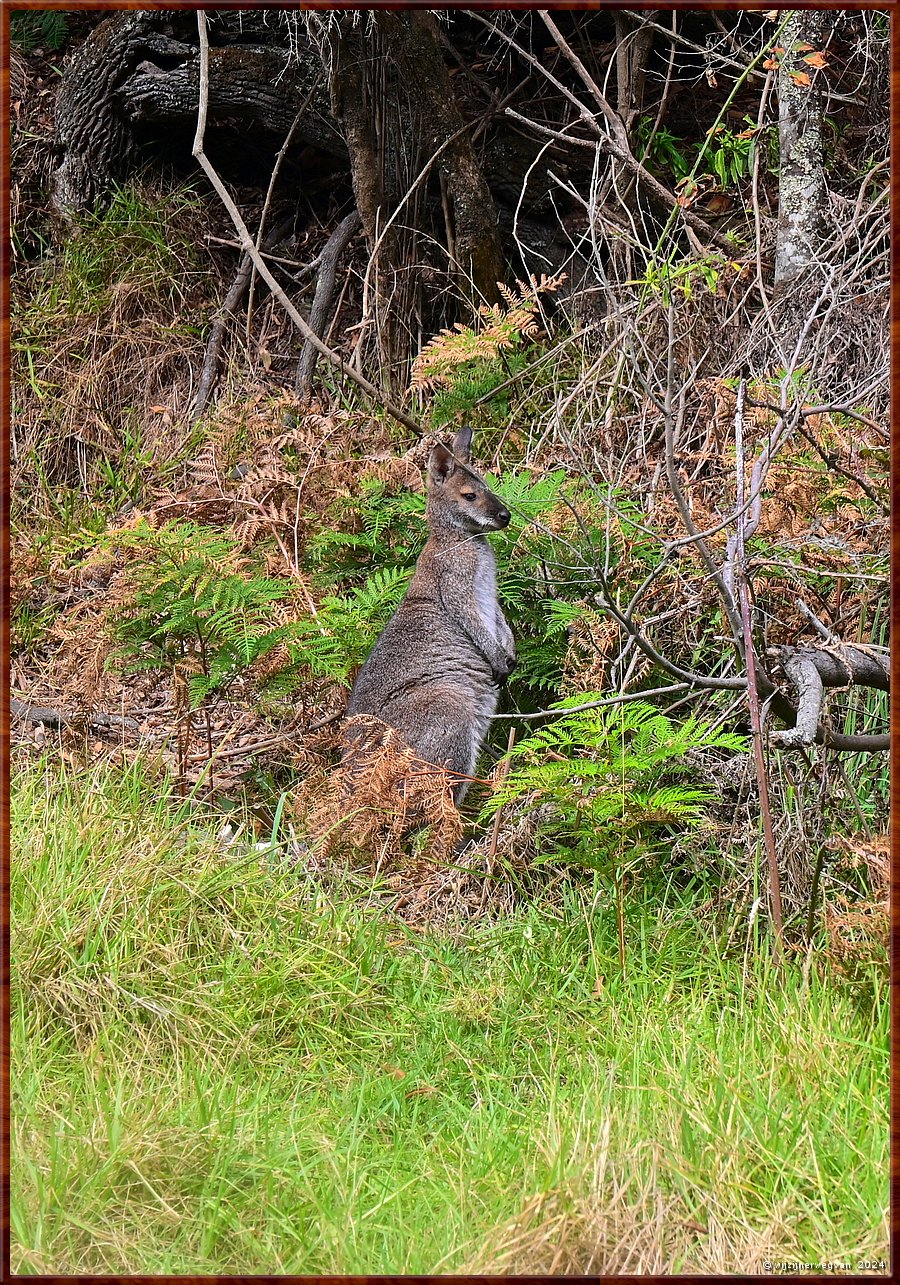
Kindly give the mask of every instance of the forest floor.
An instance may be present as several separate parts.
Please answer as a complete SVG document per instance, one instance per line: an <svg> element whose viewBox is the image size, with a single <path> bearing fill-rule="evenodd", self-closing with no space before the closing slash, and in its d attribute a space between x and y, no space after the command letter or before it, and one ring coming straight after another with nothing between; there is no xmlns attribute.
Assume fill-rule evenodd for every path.
<svg viewBox="0 0 900 1285"><path fill-rule="evenodd" d="M888 1254L888 1006L884 987L847 989L800 954L777 971L752 925L736 938L698 910L697 889L637 890L626 906L624 967L607 892L576 885L488 920L416 929L385 910L369 880L341 871L323 879L265 852L223 846L213 819L174 803L147 764L74 770L45 755L18 762L13 814L12 950L17 978L12 1007L13 1268L21 1273L441 1273L759 1272L778 1262L876 1264Z"/></svg>

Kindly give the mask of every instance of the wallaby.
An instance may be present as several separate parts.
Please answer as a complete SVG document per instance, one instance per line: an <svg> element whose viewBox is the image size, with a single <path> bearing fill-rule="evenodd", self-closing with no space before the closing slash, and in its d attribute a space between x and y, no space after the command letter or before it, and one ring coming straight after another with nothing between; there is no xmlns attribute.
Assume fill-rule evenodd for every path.
<svg viewBox="0 0 900 1285"><path fill-rule="evenodd" d="M347 716L370 715L395 729L422 762L442 767L461 778L453 788L454 803L462 801L498 700L498 684L508 676L515 664L515 642L497 599L495 557L484 532L506 528L511 513L469 465L472 428L463 428L454 436L452 450L438 443L432 450L428 464L426 521L430 532L404 599L382 633L358 675L349 700ZM351 759L353 746L361 738L347 729L345 761Z"/></svg>

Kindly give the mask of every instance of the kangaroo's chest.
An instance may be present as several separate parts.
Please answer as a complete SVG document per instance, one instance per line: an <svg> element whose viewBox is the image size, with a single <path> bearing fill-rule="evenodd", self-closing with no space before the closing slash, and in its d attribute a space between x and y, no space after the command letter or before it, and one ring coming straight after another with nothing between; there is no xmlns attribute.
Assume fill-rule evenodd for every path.
<svg viewBox="0 0 900 1285"><path fill-rule="evenodd" d="M497 594L496 571L493 558L489 550L484 553L480 550L476 561L473 578L473 596L475 608L485 627L492 635L496 635Z"/></svg>

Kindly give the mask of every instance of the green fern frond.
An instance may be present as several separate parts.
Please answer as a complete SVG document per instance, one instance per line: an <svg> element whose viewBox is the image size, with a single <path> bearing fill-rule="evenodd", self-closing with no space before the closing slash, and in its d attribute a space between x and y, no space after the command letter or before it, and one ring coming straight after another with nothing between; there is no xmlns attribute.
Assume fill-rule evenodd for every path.
<svg viewBox="0 0 900 1285"><path fill-rule="evenodd" d="M27 53L42 45L51 51L56 52L65 44L69 29L69 19L68 14L50 10L38 11L10 13L10 26L9 35L11 45Z"/></svg>
<svg viewBox="0 0 900 1285"><path fill-rule="evenodd" d="M701 824L712 791L694 781L682 783L675 778L692 769L691 752L712 749L746 752L745 739L713 728L709 723L693 715L679 725L645 701L634 701L613 707L584 710L576 707L602 697L599 693L584 693L557 702L553 708L560 716L527 736L510 751L508 775L499 783L481 813L486 822L502 807L513 806L526 814L540 809L538 833L557 855L562 845L580 863L602 868L612 860L620 860L625 847L644 848L653 834L673 824L687 829Z"/></svg>

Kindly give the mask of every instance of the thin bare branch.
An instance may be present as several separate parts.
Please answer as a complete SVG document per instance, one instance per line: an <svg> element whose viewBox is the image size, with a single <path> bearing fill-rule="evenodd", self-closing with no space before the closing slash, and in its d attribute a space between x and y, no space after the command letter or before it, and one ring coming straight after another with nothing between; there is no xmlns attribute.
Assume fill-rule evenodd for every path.
<svg viewBox="0 0 900 1285"><path fill-rule="evenodd" d="M773 830L768 775L766 767L759 691L757 685L755 649L753 640L749 593L745 569L744 522L740 517L737 526L737 566L739 578L738 590L744 638L744 651L747 675L747 692L753 743L753 754L769 873L769 890L778 959L783 955L783 921L780 874ZM738 503L743 499L743 418L746 389L745 381L741 380L738 391L735 415L735 444Z"/></svg>

